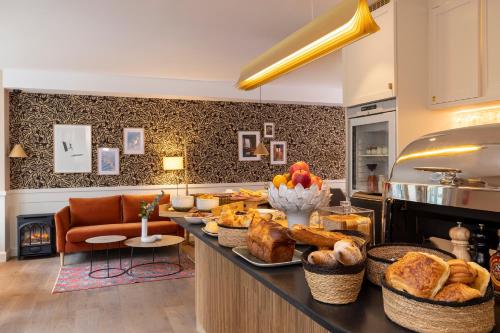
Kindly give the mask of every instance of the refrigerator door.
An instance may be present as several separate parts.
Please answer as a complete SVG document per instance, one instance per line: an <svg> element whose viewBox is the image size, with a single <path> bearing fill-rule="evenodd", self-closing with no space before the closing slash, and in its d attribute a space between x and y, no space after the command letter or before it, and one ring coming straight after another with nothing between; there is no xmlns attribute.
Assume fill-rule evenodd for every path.
<svg viewBox="0 0 500 333"><path fill-rule="evenodd" d="M396 112L387 112L368 116L348 119L348 150L347 154L348 162L349 196L353 195L355 192L382 193L382 183L389 178L390 171L395 161L396 155Z"/></svg>

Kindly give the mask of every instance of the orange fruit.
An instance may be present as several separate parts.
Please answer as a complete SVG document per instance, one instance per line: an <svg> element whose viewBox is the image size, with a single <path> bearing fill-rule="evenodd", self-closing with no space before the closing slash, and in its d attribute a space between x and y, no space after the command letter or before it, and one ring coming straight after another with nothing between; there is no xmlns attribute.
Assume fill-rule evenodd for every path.
<svg viewBox="0 0 500 333"><path fill-rule="evenodd" d="M289 173L285 173L284 176L286 177L287 181L290 181L291 179L291 174Z"/></svg>
<svg viewBox="0 0 500 333"><path fill-rule="evenodd" d="M285 176L281 175L276 175L273 179L273 183L276 188L279 188L281 184L287 185L287 180Z"/></svg>
<svg viewBox="0 0 500 333"><path fill-rule="evenodd" d="M292 181L290 181L292 180L288 181L287 185L286 183L287 188L291 189L295 187Z"/></svg>

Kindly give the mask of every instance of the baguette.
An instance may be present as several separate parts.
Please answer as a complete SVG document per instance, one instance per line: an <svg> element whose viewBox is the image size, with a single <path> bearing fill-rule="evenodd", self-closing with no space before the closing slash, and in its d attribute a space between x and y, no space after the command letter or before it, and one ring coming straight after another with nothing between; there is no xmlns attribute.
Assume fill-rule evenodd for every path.
<svg viewBox="0 0 500 333"><path fill-rule="evenodd" d="M307 227L300 225L294 225L290 231L292 238L299 242L310 245L316 246L320 248L326 247L329 248L333 248L336 242L343 239L352 239L351 237L337 232L325 231L321 229Z"/></svg>

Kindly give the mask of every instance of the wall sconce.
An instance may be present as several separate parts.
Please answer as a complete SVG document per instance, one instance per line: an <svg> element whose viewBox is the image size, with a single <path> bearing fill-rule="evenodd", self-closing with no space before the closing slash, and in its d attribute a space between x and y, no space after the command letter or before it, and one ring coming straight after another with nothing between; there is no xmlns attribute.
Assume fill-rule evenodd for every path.
<svg viewBox="0 0 500 333"><path fill-rule="evenodd" d="M10 158L24 158L28 157L23 148L21 144L15 144L9 155Z"/></svg>

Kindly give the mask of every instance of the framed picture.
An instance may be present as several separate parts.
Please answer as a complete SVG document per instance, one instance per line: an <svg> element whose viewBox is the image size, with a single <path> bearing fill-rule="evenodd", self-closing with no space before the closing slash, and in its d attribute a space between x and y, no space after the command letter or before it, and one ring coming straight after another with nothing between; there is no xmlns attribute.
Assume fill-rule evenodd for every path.
<svg viewBox="0 0 500 333"><path fill-rule="evenodd" d="M271 141L270 146L271 151L270 156L270 164L275 165L280 165L287 164L287 143L284 141Z"/></svg>
<svg viewBox="0 0 500 333"><path fill-rule="evenodd" d="M261 160L261 157L254 154L255 150L257 146L260 142L260 131L238 131L238 141L239 161L257 161Z"/></svg>
<svg viewBox="0 0 500 333"><path fill-rule="evenodd" d="M91 154L91 125L64 125L54 124L54 173L89 173L92 171Z"/></svg>
<svg viewBox="0 0 500 333"><path fill-rule="evenodd" d="M274 138L275 136L275 124L273 123L264 123L264 138Z"/></svg>
<svg viewBox="0 0 500 333"><path fill-rule="evenodd" d="M144 128L124 128L124 154L133 155L140 155L144 154Z"/></svg>
<svg viewBox="0 0 500 333"><path fill-rule="evenodd" d="M98 175L119 175L120 169L119 152L119 148L98 148Z"/></svg>

